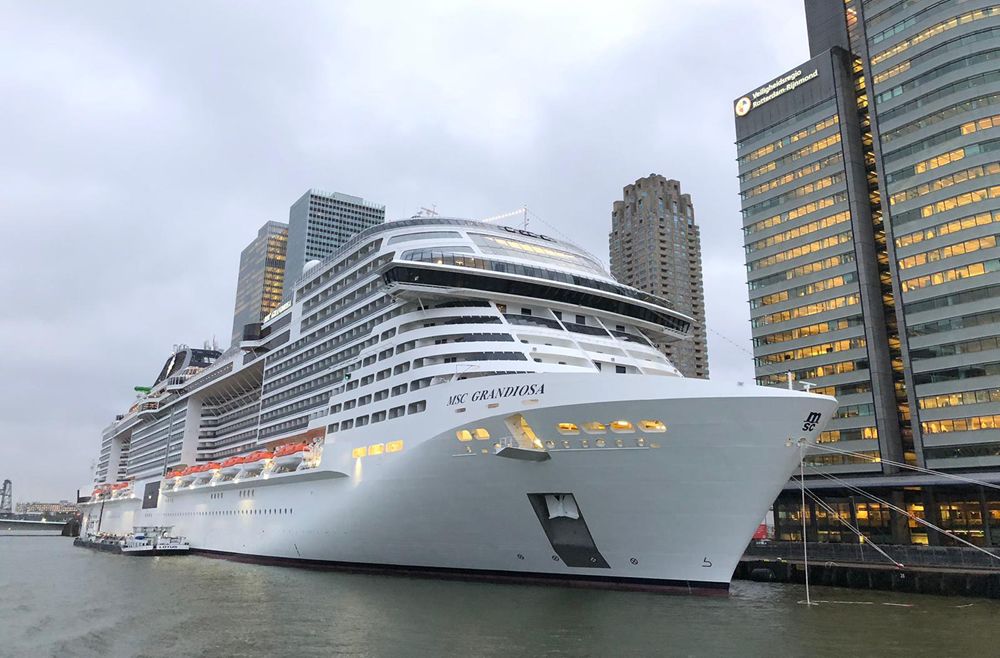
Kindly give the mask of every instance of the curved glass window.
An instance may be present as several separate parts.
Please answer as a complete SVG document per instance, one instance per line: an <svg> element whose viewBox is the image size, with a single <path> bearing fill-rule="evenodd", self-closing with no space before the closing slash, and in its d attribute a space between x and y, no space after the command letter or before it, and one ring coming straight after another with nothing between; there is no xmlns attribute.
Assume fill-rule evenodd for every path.
<svg viewBox="0 0 1000 658"><path fill-rule="evenodd" d="M528 256L535 260L539 260L552 263L565 264L570 263L594 272L604 274L603 268L598 264L583 256L549 246L532 243L509 236L469 233L473 241L484 253L490 254L523 257Z"/></svg>
<svg viewBox="0 0 1000 658"><path fill-rule="evenodd" d="M410 233L394 236L387 241L387 244L395 244L400 242L404 242L433 239L442 239L461 238L461 234L455 231L427 231L429 232Z"/></svg>
<svg viewBox="0 0 1000 658"><path fill-rule="evenodd" d="M409 250L402 255L406 260L472 268L545 279L558 282L592 288L638 300L670 309L669 300L636 289L609 281L590 278L564 271L552 270L527 265L458 254L450 247L447 251L437 250Z"/></svg>
<svg viewBox="0 0 1000 658"><path fill-rule="evenodd" d="M425 260L424 254L428 253L428 250L424 249L413 249L402 252L400 258L407 260ZM474 250L470 247L457 245L447 247L447 253L452 254L475 254ZM430 252L443 254L446 252Z"/></svg>

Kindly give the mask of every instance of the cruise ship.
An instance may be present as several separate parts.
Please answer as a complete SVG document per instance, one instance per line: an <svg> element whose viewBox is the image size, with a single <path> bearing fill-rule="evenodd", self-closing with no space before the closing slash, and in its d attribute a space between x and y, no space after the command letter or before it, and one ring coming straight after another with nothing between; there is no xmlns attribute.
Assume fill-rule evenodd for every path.
<svg viewBox="0 0 1000 658"><path fill-rule="evenodd" d="M224 352L180 347L171 355L151 387L139 387L136 402L104 430L93 495L84 508L84 533L125 535L134 527L168 527L189 540L191 551L245 560L369 571L642 589L725 592L745 547L771 503L838 406L834 398L794 390L685 378L654 345L687 338L693 323L665 300L617 283L594 257L566 241L516 228L431 216L391 222L363 231L322 262L311 262L293 286L291 300L245 331L242 340Z"/></svg>

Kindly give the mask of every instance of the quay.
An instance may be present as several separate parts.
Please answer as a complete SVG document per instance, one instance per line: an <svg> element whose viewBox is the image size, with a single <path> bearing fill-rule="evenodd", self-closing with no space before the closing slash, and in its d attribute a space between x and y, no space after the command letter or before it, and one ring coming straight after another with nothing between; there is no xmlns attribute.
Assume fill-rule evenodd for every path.
<svg viewBox="0 0 1000 658"><path fill-rule="evenodd" d="M941 595L957 595L1000 599L1000 560L974 548L929 546L882 546L883 550L903 566L896 566L868 544L838 544L811 542L807 545L809 583L818 585ZM802 543L780 542L768 544L751 544L741 559L734 574L734 579L791 583L805 583L805 572Z"/></svg>
<svg viewBox="0 0 1000 658"><path fill-rule="evenodd" d="M49 521L29 519L0 518L0 533L5 535L9 533L16 534L29 532L68 536L73 536L78 533L79 521L74 519L67 521Z"/></svg>

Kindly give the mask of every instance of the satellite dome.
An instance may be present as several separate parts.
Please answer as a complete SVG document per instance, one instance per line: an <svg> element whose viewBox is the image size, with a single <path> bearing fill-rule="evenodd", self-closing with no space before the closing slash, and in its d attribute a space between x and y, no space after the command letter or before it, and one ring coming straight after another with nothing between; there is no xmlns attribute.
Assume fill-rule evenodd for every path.
<svg viewBox="0 0 1000 658"><path fill-rule="evenodd" d="M320 264L320 260L313 259L306 262L303 268L303 272L307 271L319 264Z"/></svg>

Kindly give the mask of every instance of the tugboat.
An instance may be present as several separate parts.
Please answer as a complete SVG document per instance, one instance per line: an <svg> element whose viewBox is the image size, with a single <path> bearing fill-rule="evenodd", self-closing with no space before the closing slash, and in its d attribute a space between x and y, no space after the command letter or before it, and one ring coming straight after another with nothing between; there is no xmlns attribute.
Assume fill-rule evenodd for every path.
<svg viewBox="0 0 1000 658"><path fill-rule="evenodd" d="M132 532L122 537L108 534L90 535L86 537L79 537L74 540L74 545L126 555L154 556L161 555L186 554L191 547L185 537L173 536L170 532L173 526L149 526L147 527L135 527Z"/></svg>

